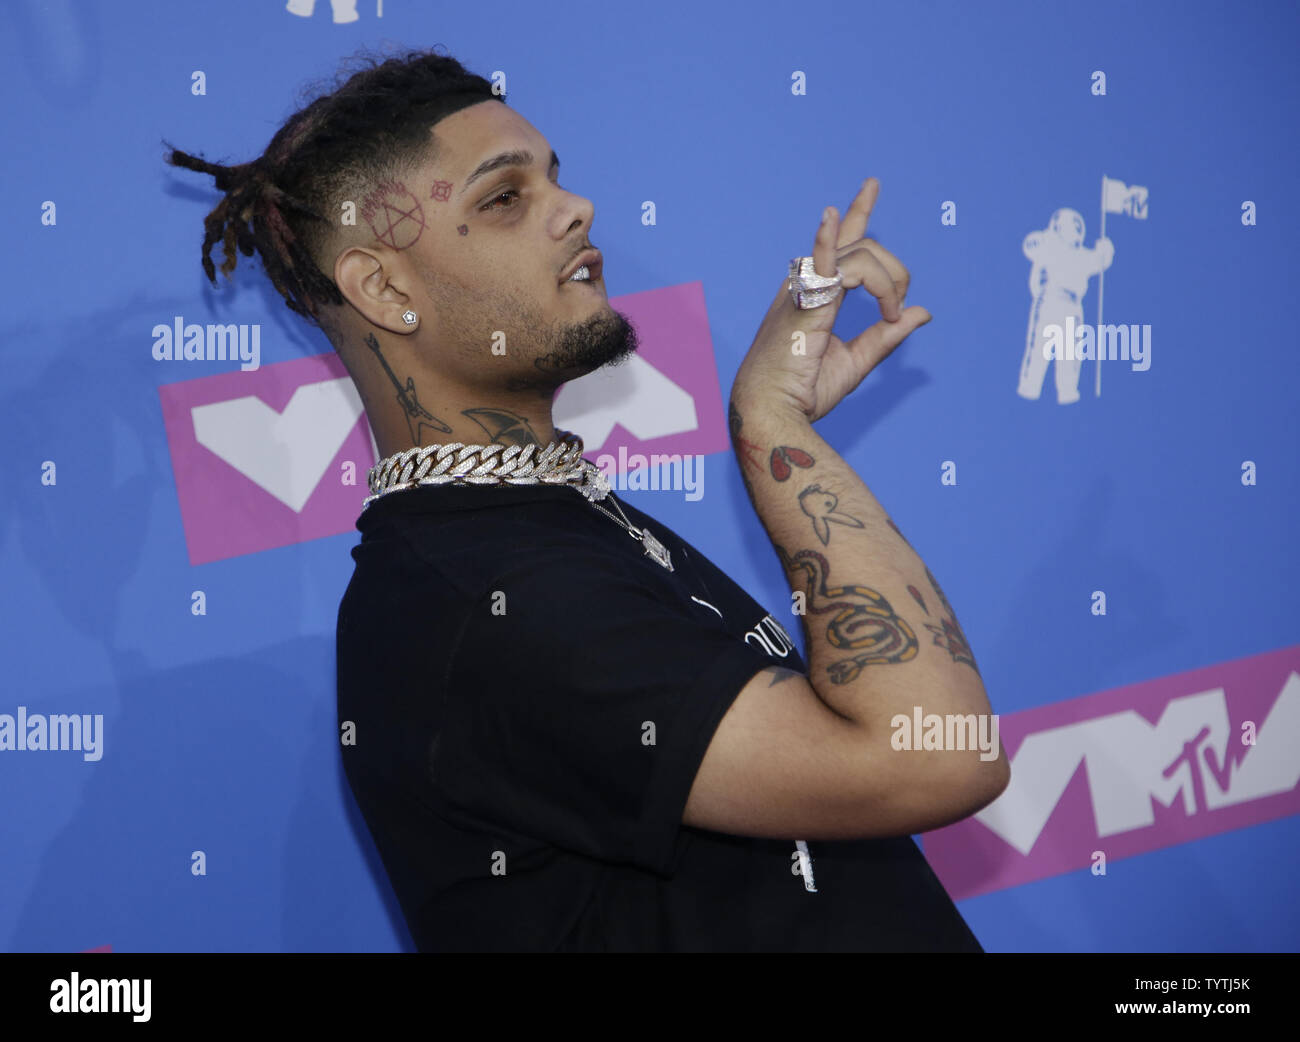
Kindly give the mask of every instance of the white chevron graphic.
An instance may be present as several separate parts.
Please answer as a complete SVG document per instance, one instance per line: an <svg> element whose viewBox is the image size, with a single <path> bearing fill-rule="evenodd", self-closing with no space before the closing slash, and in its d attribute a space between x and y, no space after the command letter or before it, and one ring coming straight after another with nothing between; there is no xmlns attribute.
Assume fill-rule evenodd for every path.
<svg viewBox="0 0 1300 1042"><path fill-rule="evenodd" d="M304 507L364 410L351 378L345 377L300 386L280 414L254 395L191 408L196 441L297 513Z"/></svg>
<svg viewBox="0 0 1300 1042"><path fill-rule="evenodd" d="M553 424L581 436L586 453L601 449L617 422L638 439L644 440L696 430L699 425L694 399L688 392L638 355L633 355L621 364L602 368L564 385L554 401Z"/></svg>
<svg viewBox="0 0 1300 1042"><path fill-rule="evenodd" d="M1178 800L1187 814L1196 814L1190 770L1186 764L1167 779L1162 770L1178 756L1188 739L1205 726L1210 731L1205 748L1213 748L1220 763L1227 756L1228 744L1238 738L1231 727L1223 687L1171 699L1154 725L1131 709L1028 735L1012 760L1012 780L1008 790L975 817L1022 855L1030 853L1079 765L1084 764L1097 835L1103 838L1153 824L1153 799L1168 807ZM1198 758L1195 769L1205 771L1204 790L1207 809L1212 810L1292 790L1300 781L1300 758L1295 751L1300 742L1300 675L1292 671L1264 721L1259 723L1256 742L1233 772L1227 792L1221 788Z"/></svg>

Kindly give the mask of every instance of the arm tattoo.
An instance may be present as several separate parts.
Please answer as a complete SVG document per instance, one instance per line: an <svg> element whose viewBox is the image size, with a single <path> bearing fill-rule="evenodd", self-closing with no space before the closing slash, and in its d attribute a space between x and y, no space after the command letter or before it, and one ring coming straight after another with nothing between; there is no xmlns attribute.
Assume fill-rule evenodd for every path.
<svg viewBox="0 0 1300 1042"><path fill-rule="evenodd" d="M833 683L842 684L854 681L866 665L911 661L919 653L916 635L906 621L896 614L886 598L876 591L861 585L827 586L829 565L825 557L810 549L798 550L792 557L782 547L776 546L778 553L787 572L800 579L805 587L808 612L815 614L833 613L826 630L826 637L832 646L858 652L853 656L831 664L827 670Z"/></svg>
<svg viewBox="0 0 1300 1042"><path fill-rule="evenodd" d="M908 592L928 616L929 610L919 590L913 585L909 584L907 587Z"/></svg>
<svg viewBox="0 0 1300 1042"><path fill-rule="evenodd" d="M950 654L954 662L961 662L969 665L981 676L969 644L950 604L937 582L927 567L926 575L939 600L945 614L939 615L940 625L925 623L926 628L934 635L934 644L942 648Z"/></svg>
<svg viewBox="0 0 1300 1042"><path fill-rule="evenodd" d="M418 241L425 227L425 218L420 202L401 181L384 181L362 201L362 216L370 226L374 235L380 242L397 250L407 249Z"/></svg>
<svg viewBox="0 0 1300 1042"><path fill-rule="evenodd" d="M889 525L904 542L909 548L912 548L910 543L902 533L896 524L891 518L886 517L886 520Z"/></svg>
<svg viewBox="0 0 1300 1042"><path fill-rule="evenodd" d="M838 497L821 489L819 485L813 484L799 493L799 503L803 512L812 519L813 528L823 545L828 544L830 534L829 523L833 522L857 528L864 528L863 521L837 510Z"/></svg>
<svg viewBox="0 0 1300 1042"><path fill-rule="evenodd" d="M733 403L729 403L728 421L730 434L738 457L742 465L741 470L743 479L748 483L748 478L745 474L745 466L751 467L757 472L761 472L762 466L752 454L763 452L759 446L741 437L740 433L743 423L741 415Z"/></svg>
<svg viewBox="0 0 1300 1042"><path fill-rule="evenodd" d="M401 383L383 356L380 346L374 335L368 333L365 338L367 345L371 348L393 384L397 389L396 397L404 412L413 446L417 447L425 444L425 428L442 433L451 433L451 428L442 421L431 414L419 403L413 379L409 377L404 388Z"/></svg>
<svg viewBox="0 0 1300 1042"><path fill-rule="evenodd" d="M939 615L940 624L924 623L925 627L933 634L935 644L949 653L953 661L969 664L981 676L969 644L950 604L927 566L924 571L944 613ZM920 592L914 585L908 585L907 590L926 613L931 614ZM888 523L910 548L910 544L892 520L887 518Z"/></svg>
<svg viewBox="0 0 1300 1042"><path fill-rule="evenodd" d="M815 460L808 454L802 450L788 446L779 446L772 451L769 464L771 473L777 481L784 482L789 478L792 472L791 465L807 470L815 465Z"/></svg>
<svg viewBox="0 0 1300 1042"><path fill-rule="evenodd" d="M462 411L462 415L471 419L487 433L491 443L522 446L540 444L527 419L517 414L498 408L475 408Z"/></svg>

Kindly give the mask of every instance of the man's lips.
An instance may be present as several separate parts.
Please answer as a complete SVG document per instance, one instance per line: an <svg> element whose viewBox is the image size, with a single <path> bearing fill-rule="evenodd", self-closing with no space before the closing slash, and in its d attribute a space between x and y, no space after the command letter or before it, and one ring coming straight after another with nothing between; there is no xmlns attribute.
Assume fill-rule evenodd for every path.
<svg viewBox="0 0 1300 1042"><path fill-rule="evenodd" d="M588 269L591 281L597 280L600 276L603 266L603 258L599 251L593 248L585 250L576 257L565 271L561 280L561 284L568 281L577 270L585 265Z"/></svg>

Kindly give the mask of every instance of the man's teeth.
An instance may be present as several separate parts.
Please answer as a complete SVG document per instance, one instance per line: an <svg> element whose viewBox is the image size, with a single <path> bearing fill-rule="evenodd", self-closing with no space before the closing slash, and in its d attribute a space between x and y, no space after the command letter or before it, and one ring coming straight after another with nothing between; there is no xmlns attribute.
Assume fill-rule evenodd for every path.
<svg viewBox="0 0 1300 1042"><path fill-rule="evenodd" d="M583 265L578 268L577 271L566 281L578 281L591 279L590 272L587 266Z"/></svg>

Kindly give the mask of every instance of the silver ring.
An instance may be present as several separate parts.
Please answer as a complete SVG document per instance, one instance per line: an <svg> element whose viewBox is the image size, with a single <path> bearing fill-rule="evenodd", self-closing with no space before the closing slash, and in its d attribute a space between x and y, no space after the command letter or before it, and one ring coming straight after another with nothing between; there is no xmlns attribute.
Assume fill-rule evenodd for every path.
<svg viewBox="0 0 1300 1042"><path fill-rule="evenodd" d="M790 261L787 287L796 306L804 311L823 306L835 300L842 291L842 274L838 268L834 276L821 276L815 272L814 259L810 256L794 258Z"/></svg>

